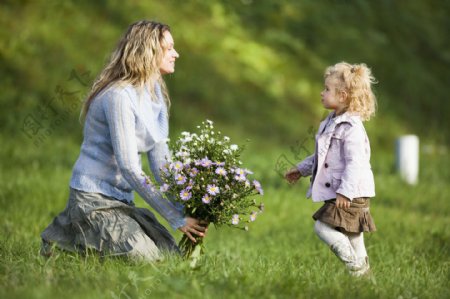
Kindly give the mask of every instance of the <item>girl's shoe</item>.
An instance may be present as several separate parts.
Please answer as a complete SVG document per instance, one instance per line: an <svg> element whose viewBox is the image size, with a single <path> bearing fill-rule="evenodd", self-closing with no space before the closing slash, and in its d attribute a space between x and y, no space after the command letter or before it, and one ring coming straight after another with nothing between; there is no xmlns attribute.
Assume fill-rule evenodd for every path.
<svg viewBox="0 0 450 299"><path fill-rule="evenodd" d="M359 266L358 268L350 269L349 270L350 275L357 277L367 277L371 276L369 261L368 257L367 256L359 260Z"/></svg>
<svg viewBox="0 0 450 299"><path fill-rule="evenodd" d="M359 276L368 271L369 267L368 258L357 258L356 254L350 242L339 241L330 246L330 248L335 255L344 263L351 274L355 276Z"/></svg>

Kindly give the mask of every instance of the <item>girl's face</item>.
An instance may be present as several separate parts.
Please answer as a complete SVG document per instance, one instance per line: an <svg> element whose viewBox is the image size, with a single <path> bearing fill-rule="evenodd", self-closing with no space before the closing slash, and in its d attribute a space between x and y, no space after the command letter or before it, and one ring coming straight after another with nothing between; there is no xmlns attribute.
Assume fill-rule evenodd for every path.
<svg viewBox="0 0 450 299"><path fill-rule="evenodd" d="M173 73L175 70L175 60L180 56L177 52L174 47L174 41L172 36L170 32L169 31L165 31L163 35L166 43L167 47L165 50L163 58L160 65L160 73L163 75Z"/></svg>
<svg viewBox="0 0 450 299"><path fill-rule="evenodd" d="M336 115L342 114L347 106L345 102L346 96L346 92L341 92L337 90L337 86L336 79L332 77L327 77L325 80L325 84L324 89L321 93L321 100L324 108L329 109L335 110Z"/></svg>

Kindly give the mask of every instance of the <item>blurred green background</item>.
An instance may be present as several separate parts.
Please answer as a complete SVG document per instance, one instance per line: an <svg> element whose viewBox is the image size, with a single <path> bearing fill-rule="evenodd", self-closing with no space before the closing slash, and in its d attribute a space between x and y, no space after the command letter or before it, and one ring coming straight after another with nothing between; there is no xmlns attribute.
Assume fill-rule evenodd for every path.
<svg viewBox="0 0 450 299"><path fill-rule="evenodd" d="M309 126L316 127L324 112L320 102L323 70L328 66L340 61L355 63L364 62L371 68L379 83L374 87L379 106L377 118L367 124L375 151L391 151L396 136L408 133L418 134L429 151L437 153L447 150L450 136L448 89L450 58L448 34L450 1L282 1L278 0L252 1L93 1L2 1L0 13L0 51L1 129L2 135L17 138L22 132L24 119L31 113L42 120L38 107L50 102L55 114L42 121L44 129L52 128L51 138L72 138L79 142L81 131L77 118L79 109L70 109L68 116L58 126L52 126L52 121L61 116L73 101L82 99L129 24L139 19L154 19L170 25L181 57L177 62L176 73L166 78L172 95L172 132L183 129L187 130L204 118L209 118L226 127L239 138L250 138L261 144L268 143L288 147L307 136ZM84 76L83 84L76 80L68 81L73 71ZM67 93L78 91L71 97L62 97L59 88ZM31 137L23 145L34 144Z"/></svg>

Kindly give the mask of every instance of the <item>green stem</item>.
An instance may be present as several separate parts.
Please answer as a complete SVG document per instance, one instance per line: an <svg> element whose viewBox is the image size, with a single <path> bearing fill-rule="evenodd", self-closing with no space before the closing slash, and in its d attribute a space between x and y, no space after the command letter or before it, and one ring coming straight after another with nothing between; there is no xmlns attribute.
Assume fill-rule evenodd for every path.
<svg viewBox="0 0 450 299"><path fill-rule="evenodd" d="M192 242L188 237L187 235L183 235L183 236L178 245L182 253L183 258L188 259L192 254L197 246L201 246L201 252L199 253L203 253L203 238L199 237L196 237L196 243Z"/></svg>

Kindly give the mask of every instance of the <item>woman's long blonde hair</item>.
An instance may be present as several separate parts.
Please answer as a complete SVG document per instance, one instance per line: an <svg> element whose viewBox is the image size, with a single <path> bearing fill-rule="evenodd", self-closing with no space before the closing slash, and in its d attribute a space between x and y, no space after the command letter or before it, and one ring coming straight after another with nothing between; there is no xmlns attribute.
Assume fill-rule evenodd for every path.
<svg viewBox="0 0 450 299"><path fill-rule="evenodd" d="M350 64L345 62L341 62L327 68L324 75L325 79L329 77L336 79L337 87L337 92L341 92L343 91L347 93L347 105L348 103L347 112L356 113L360 116L362 120L368 120L375 115L377 103L371 87L376 81L372 74L370 69L364 64Z"/></svg>
<svg viewBox="0 0 450 299"><path fill-rule="evenodd" d="M164 24L152 21L143 20L130 25L124 36L120 40L109 61L94 83L83 105L80 116L82 120L85 119L91 103L100 92L112 84L121 83L128 83L142 89L146 84L154 98L155 92L154 88L156 81L160 84L162 93L167 106L170 107L170 101L165 83L162 77L159 69L164 53L168 46L164 38L164 32L170 31L170 27Z"/></svg>

